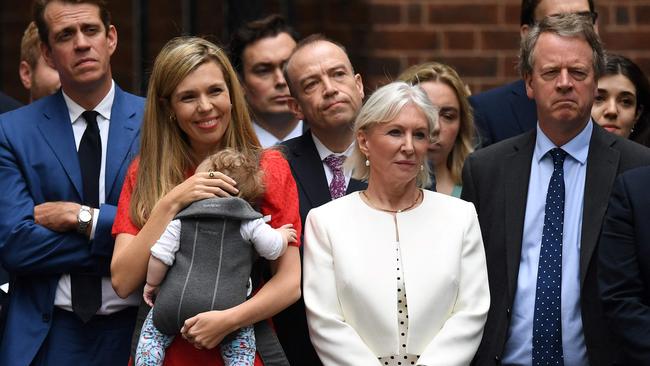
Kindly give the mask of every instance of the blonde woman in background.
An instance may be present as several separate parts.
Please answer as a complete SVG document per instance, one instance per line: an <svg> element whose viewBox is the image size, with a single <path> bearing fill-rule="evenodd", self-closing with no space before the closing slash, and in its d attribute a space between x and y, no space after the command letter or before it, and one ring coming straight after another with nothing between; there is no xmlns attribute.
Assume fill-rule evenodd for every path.
<svg viewBox="0 0 650 366"><path fill-rule="evenodd" d="M462 170L465 159L473 151L476 140L476 132L472 110L468 100L469 94L467 88L454 69L444 64L432 62L411 66L398 77L398 80L419 86L425 91L433 105L439 108L439 131L436 139L429 145L428 154L435 178L435 190L439 192L457 197L460 197L462 189Z"/></svg>

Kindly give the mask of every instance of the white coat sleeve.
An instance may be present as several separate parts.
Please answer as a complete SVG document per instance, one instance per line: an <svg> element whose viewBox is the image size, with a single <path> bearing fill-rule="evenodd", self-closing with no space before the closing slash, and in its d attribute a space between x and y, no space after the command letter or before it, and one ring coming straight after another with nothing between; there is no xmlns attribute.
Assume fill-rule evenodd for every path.
<svg viewBox="0 0 650 366"><path fill-rule="evenodd" d="M421 354L417 364L429 366L438 365L442 366L469 365L475 354L481 341L490 303L487 269L484 248L477 215L473 205L467 204L468 209L462 245L460 263L460 274L457 297L452 312L438 333Z"/></svg>
<svg viewBox="0 0 650 366"><path fill-rule="evenodd" d="M304 280L303 287L309 331L312 343L319 357L325 366L355 366L362 365L367 366L380 365L377 356L371 351L358 334L345 320L341 307L337 289L337 281L332 246L326 228L325 217L318 215L326 212L316 209L309 213L306 220L304 235L304 255L303 272Z"/></svg>

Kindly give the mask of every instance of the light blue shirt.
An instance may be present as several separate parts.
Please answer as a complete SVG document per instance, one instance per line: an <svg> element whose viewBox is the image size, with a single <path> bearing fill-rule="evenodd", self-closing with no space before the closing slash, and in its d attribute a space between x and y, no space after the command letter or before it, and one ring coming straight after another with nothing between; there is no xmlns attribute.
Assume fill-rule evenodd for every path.
<svg viewBox="0 0 650 366"><path fill-rule="evenodd" d="M553 172L553 160L548 152L556 146L541 130L538 124L536 142L532 158L531 169L524 223L523 238L517 285L508 334L503 356L503 365L532 365L532 348L534 309L537 277L548 185ZM589 145L593 129L592 120L578 135L561 147L568 154L564 162L565 196L565 210L563 231L561 301L562 347L565 366L579 366L588 365L581 315L580 298L580 279L579 275L581 231L583 214L583 202Z"/></svg>

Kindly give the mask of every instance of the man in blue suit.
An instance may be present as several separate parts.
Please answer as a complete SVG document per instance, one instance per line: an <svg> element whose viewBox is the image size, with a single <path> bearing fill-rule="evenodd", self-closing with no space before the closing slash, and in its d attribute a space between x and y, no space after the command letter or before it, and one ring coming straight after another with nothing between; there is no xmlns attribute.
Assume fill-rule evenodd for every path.
<svg viewBox="0 0 650 366"><path fill-rule="evenodd" d="M121 300L111 288L109 267L114 243L111 230L124 177L128 166L137 151L139 131L143 110L143 99L123 92L112 80L110 57L116 49L117 33L103 0L37 0L34 6L34 17L38 26L45 60L60 73L61 90L30 105L0 116L0 185L4 191L0 198L0 258L13 277L7 320L0 351L0 365L117 365L127 363L138 295Z"/></svg>
<svg viewBox="0 0 650 366"><path fill-rule="evenodd" d="M474 109L475 121L480 137L480 146L484 147L500 141L520 134L535 128L537 122L536 101L527 97L524 81L520 79L514 82L470 97L469 101ZM597 17L593 0L523 0L521 5L520 22L520 32L522 40L530 28L547 16L565 13L575 13L584 14L591 17L595 26Z"/></svg>

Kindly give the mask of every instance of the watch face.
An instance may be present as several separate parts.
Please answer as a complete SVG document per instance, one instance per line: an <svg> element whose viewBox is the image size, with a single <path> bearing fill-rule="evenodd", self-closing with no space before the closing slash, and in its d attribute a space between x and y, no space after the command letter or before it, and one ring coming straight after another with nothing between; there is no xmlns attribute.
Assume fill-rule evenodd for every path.
<svg viewBox="0 0 650 366"><path fill-rule="evenodd" d="M92 216L89 211L83 210L79 212L79 221L86 223L90 222L92 218Z"/></svg>

